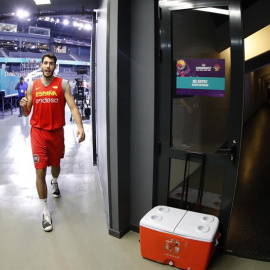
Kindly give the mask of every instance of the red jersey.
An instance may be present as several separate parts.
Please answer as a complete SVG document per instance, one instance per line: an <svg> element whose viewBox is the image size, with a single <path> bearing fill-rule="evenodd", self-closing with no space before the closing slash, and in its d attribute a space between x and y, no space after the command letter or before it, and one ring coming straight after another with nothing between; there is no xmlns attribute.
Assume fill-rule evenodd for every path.
<svg viewBox="0 0 270 270"><path fill-rule="evenodd" d="M43 85L41 79L37 79L37 80L33 82L32 95L33 113L31 119L30 124L34 127L46 130L54 130L63 127L65 124L65 106L66 102L64 97L64 93L62 87L62 78L55 77L51 83L47 87Z"/></svg>

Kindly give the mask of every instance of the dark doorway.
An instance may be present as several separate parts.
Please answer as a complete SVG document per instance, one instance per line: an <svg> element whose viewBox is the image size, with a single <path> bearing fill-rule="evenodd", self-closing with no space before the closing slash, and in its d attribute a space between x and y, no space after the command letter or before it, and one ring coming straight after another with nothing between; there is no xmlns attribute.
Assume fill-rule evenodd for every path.
<svg viewBox="0 0 270 270"><path fill-rule="evenodd" d="M270 105L267 100L268 84L268 79L270 67L269 65L256 71L246 74L246 85L245 89L246 103L244 114L247 118L243 128L242 145L238 179L233 209L228 238L226 246L227 251L236 255L253 259L266 261L270 261L270 233L269 229L270 219L270 210L269 212L270 198L269 194L270 186L269 175L270 161L269 157L270 149ZM257 109L252 115L252 108Z"/></svg>

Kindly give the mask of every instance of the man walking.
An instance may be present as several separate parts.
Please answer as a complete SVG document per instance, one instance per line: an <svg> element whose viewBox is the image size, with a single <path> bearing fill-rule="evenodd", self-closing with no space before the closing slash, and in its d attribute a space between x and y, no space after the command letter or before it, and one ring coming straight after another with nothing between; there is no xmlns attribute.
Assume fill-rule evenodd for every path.
<svg viewBox="0 0 270 270"><path fill-rule="evenodd" d="M24 116L27 117L33 108L32 116L30 122L31 126L31 142L33 159L36 170L36 184L38 193L43 210L42 227L44 231L48 232L53 230L52 220L47 205L47 195L46 172L48 166L51 166L51 171L52 177L51 184L53 197L58 198L61 196L57 181L60 173L60 159L64 157L64 131L63 127L65 124L65 104L67 103L70 109L73 118L77 125L78 129L76 134L79 139L79 143L85 140L85 134L80 113L79 112L74 101L68 81L54 76L54 71L56 67L57 58L53 53L48 53L42 56L41 64L42 78L35 80L33 84L29 84L25 97L21 99L20 104Z"/></svg>
<svg viewBox="0 0 270 270"><path fill-rule="evenodd" d="M25 82L23 77L20 77L19 82L16 84L15 89L18 90L18 95L19 101L20 103L20 101L24 96L25 98L25 93L27 90L28 84ZM22 117L22 110L20 106L19 111L19 117Z"/></svg>

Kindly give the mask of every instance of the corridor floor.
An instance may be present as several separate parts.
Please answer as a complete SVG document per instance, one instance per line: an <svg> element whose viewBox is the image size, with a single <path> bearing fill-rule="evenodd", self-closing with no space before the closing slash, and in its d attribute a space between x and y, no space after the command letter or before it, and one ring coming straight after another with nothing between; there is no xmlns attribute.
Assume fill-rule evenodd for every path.
<svg viewBox="0 0 270 270"><path fill-rule="evenodd" d="M48 204L53 220L54 230L50 233L43 232L41 225L41 208L35 186L35 174L32 160L29 133L30 127L28 118L18 118L18 111L11 115L7 115L6 119L0 119L0 258L0 270L148 270L174 269L167 265L163 265L144 259L140 255L139 234L130 231L120 240L108 235L108 231L97 167L92 166L91 125L89 120L83 122L86 133L86 141L79 145L75 141L76 124L70 122L68 113L65 131L66 156L62 162L62 170L59 180L59 186L63 197L57 199L52 198L50 187L50 169L48 169L46 180L48 184ZM210 265L209 270L232 270L236 269L255 270L265 270L270 268L270 263L244 259L224 254L215 257Z"/></svg>

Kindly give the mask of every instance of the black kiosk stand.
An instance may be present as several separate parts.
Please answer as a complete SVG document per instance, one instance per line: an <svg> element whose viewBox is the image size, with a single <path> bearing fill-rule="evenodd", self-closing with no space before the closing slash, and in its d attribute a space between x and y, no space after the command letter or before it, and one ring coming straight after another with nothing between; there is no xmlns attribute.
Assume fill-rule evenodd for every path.
<svg viewBox="0 0 270 270"><path fill-rule="evenodd" d="M77 106L81 114L82 120L89 119L90 117L91 112L88 104L86 100L85 93L85 89L82 85L82 80L78 78L74 80L76 80L76 84L74 89L73 94L76 106ZM70 121L72 121L72 115L70 118ZM86 104L86 109L85 107Z"/></svg>

